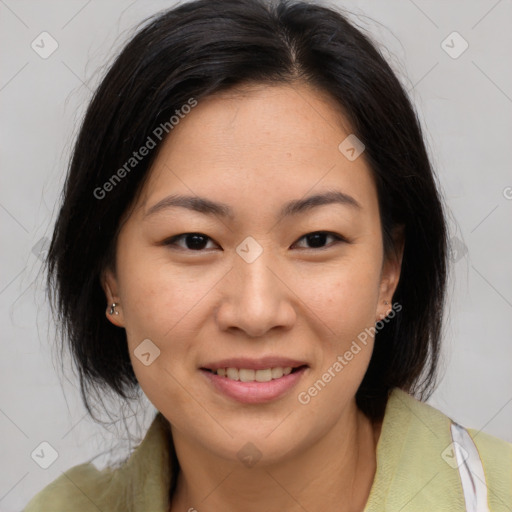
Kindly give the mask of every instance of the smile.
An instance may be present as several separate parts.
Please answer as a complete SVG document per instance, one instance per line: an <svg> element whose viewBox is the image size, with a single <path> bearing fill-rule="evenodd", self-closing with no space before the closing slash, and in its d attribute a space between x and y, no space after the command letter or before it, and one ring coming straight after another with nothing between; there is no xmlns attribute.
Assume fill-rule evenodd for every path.
<svg viewBox="0 0 512 512"><path fill-rule="evenodd" d="M246 363L239 366L225 366L221 365L208 368L200 368L201 373L205 376L210 387L217 393L241 403L248 404L260 404L276 400L288 394L298 383L308 368L308 365L298 363L294 366L279 366L271 364L253 363ZM245 368L249 366L258 366L258 368Z"/></svg>
<svg viewBox="0 0 512 512"><path fill-rule="evenodd" d="M278 367L255 370L251 369L229 367L227 368L220 368L215 371L209 370L220 376L234 381L249 382L269 382L272 380L279 379L284 376L290 374L294 368L287 366L289 367Z"/></svg>

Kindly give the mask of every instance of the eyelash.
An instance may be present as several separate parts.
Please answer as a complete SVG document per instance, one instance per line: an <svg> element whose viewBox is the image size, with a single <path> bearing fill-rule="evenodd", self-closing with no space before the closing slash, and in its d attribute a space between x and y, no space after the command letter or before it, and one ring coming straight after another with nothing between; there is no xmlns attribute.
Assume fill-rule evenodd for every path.
<svg viewBox="0 0 512 512"><path fill-rule="evenodd" d="M322 247L316 248L315 247L305 248L307 250L325 250L330 247L339 243L350 243L346 238L341 235L332 232L326 231L316 231L314 232L308 233L299 238L296 243L301 240L309 236L321 234L329 236L333 238L335 242ZM183 233L172 237L164 241L163 244L170 247L174 246L186 251L193 252L205 252L205 249L198 249L196 250L183 247L177 245L176 242L181 239L191 235L199 236L205 238L209 241L214 241L209 237L203 233L193 232L188 233Z"/></svg>

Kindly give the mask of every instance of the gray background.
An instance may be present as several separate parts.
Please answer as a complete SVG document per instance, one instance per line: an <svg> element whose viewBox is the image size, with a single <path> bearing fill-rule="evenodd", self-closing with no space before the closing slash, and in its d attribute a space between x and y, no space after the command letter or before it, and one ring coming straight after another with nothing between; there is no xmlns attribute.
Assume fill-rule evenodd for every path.
<svg viewBox="0 0 512 512"><path fill-rule="evenodd" d="M72 142L85 107L105 65L130 34L135 24L156 11L174 4L168 1L45 1L0 0L0 113L1 147L0 226L2 241L0 288L2 332L0 415L1 434L0 511L20 510L30 497L69 468L108 448L121 435L119 429L105 430L88 419L76 389L76 378L69 369L61 379L52 348L55 335L44 297L40 255L50 234ZM512 136L512 72L510 66L512 4L508 1L478 1L377 0L332 2L357 14L358 24L372 33L411 94L424 125L429 148L450 212L453 268L440 383L429 403L463 424L512 442L512 342L511 338L512 288L511 250L512 178L509 161ZM58 459L45 471L30 456L43 440L48 442L58 451ZM31 44L45 30L58 42L58 49L45 60L31 48ZM132 424L134 435L142 435L151 418L152 406L141 405L139 425ZM441 44L451 46L451 53L461 50L463 42L450 34L456 30L470 46L457 58L450 57Z"/></svg>

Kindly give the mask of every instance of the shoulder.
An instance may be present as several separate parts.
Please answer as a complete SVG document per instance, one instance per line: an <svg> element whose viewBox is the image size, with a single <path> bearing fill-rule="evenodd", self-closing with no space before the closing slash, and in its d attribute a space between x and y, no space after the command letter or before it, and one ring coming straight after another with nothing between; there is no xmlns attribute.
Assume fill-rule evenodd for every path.
<svg viewBox="0 0 512 512"><path fill-rule="evenodd" d="M486 462L500 466L504 464L509 466L509 469L512 468L512 443L503 440L478 430L470 428L467 428L468 431L479 452Z"/></svg>
<svg viewBox="0 0 512 512"><path fill-rule="evenodd" d="M461 427L469 433L469 437L476 447L481 460L488 475L494 472L501 473L508 473L508 486L510 489L512 482L511 476L512 468L512 444L506 441L476 429L468 427ZM401 403L401 408L407 408L413 417L412 424L422 424L424 427L431 428L438 439L443 439L443 443L447 439L447 435L440 435L449 428L450 435L449 437L450 441L454 441L450 431L453 424L458 425L455 421L434 407L418 400L401 390L396 390L395 396Z"/></svg>
<svg viewBox="0 0 512 512"><path fill-rule="evenodd" d="M171 479L169 459L170 449L169 425L159 412L154 419L142 441L120 467L99 470L89 462L71 468L46 487L30 501L23 512L69 512L71 505L73 512L98 512L98 510L113 512L142 512L148 510L156 512L166 510Z"/></svg>
<svg viewBox="0 0 512 512"><path fill-rule="evenodd" d="M488 434L471 428L466 428L473 441L477 449L483 468L486 483L489 490L488 498L491 510L509 510L512 503L512 444Z"/></svg>
<svg viewBox="0 0 512 512"><path fill-rule="evenodd" d="M111 497L115 480L116 471L108 469L99 471L92 463L86 463L74 467L65 472L46 487L31 500L23 512L45 512L49 511L56 512L68 510L71 503L75 512L98 512L98 505L112 505L107 501L109 494Z"/></svg>
<svg viewBox="0 0 512 512"><path fill-rule="evenodd" d="M477 488L479 479L486 488L483 492L487 499L491 511L506 511L512 502L512 444L483 432L460 426L448 416L434 407L415 398L402 390L395 388L389 398L385 416L387 423L387 456L396 457L395 479L401 479L406 482L416 479L418 484L426 484L421 493L423 502L431 499L435 503L435 495L444 495L446 500L453 499L455 504L463 504L465 480L469 480Z"/></svg>

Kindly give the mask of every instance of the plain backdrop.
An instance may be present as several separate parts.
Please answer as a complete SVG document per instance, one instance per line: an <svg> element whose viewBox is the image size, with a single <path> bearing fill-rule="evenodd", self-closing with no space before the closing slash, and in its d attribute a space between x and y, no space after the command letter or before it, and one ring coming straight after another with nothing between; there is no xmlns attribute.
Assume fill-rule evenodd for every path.
<svg viewBox="0 0 512 512"><path fill-rule="evenodd" d="M84 109L105 68L139 21L155 12L173 5L173 1L43 1L0 0L0 110L1 150L0 223L2 241L0 287L2 333L0 411L1 444L0 511L19 511L34 494L67 469L96 455L120 436L93 423L85 414L72 372L61 378L52 350L55 328L49 318L40 272L41 258L47 246L71 148ZM373 36L412 97L424 127L428 145L450 212L452 274L439 387L428 402L465 426L475 428L512 442L512 265L512 176L509 157L512 138L512 70L509 59L512 47L512 1L370 0L330 2L353 12L353 19ZM48 442L59 456L47 470L40 467L31 455L41 450L41 442ZM153 408L146 403L133 430L134 436L142 434L152 418ZM44 36L46 52L59 45L46 59L32 48Z"/></svg>

